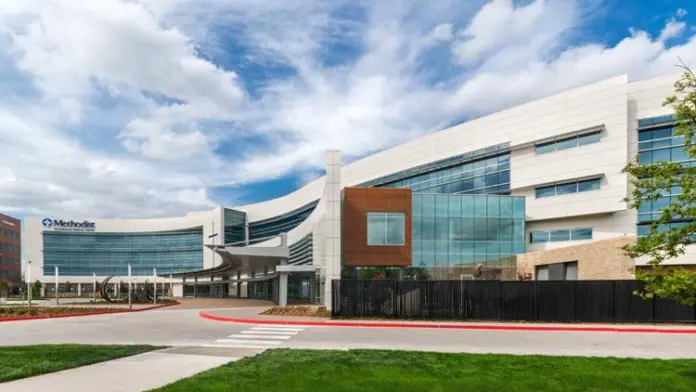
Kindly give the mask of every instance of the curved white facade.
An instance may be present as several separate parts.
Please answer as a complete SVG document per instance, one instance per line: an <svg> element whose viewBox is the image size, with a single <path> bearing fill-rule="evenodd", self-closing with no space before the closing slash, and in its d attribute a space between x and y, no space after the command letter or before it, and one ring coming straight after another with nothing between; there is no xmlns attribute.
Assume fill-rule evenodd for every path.
<svg viewBox="0 0 696 392"><path fill-rule="evenodd" d="M421 165L497 145L506 144L510 155L510 195L526 197L527 253L583 243L576 241L529 243L531 232L592 228L592 241L636 235L637 215L629 209L623 199L629 195L629 180L621 169L637 155L637 120L669 114L669 109L662 107L663 99L670 94L677 76L669 76L629 83L625 74L479 118L436 132L353 162L341 167L338 153L328 153L328 174L285 196L270 201L233 208L245 213L249 223L276 217L318 200L318 204L306 220L287 233L290 245L310 235L314 238L314 264L328 278L337 276L340 268L340 194L342 188L359 184ZM183 217L160 219L94 219L96 232L142 232L178 230L202 227L204 244L221 244L222 235L209 237L223 232L224 208L220 207L213 210L190 213ZM32 262L31 276L50 280L51 271L43 271L42 232L47 229L42 224L43 216L25 219L25 258ZM538 187L599 178L599 188L592 191L537 198L535 192ZM536 152L536 145L599 131L599 140L593 143L543 154ZM206 248L203 257L203 268L210 268L220 263L214 252ZM684 263L694 259L689 255L672 263ZM62 217L77 220L83 221L84 217ZM273 240L255 246L273 245ZM83 281L92 282L87 276ZM74 283L80 279L70 278Z"/></svg>

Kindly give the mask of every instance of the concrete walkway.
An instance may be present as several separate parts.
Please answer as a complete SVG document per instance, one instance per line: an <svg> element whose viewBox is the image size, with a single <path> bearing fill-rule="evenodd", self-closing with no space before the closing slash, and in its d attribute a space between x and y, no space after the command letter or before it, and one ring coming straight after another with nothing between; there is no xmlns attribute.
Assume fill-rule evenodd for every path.
<svg viewBox="0 0 696 392"><path fill-rule="evenodd" d="M238 350L203 348L172 348L109 361L0 384L0 392L35 392L39 391L68 392L140 392L164 386L178 380L238 359L244 356L257 354L263 350Z"/></svg>

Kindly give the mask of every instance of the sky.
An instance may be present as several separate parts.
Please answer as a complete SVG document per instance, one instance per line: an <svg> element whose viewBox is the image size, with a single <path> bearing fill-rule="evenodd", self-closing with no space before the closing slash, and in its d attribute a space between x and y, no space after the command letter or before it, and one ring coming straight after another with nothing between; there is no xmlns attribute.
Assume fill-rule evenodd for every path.
<svg viewBox="0 0 696 392"><path fill-rule="evenodd" d="M224 204L231 207L279 197L322 175L325 149L340 149L345 163L460 122L588 83L626 73L631 81L678 72L678 59L696 65L696 5L690 0L629 1L625 0L293 0L0 0L0 212L19 217L36 215L69 218L152 217L175 216Z"/></svg>

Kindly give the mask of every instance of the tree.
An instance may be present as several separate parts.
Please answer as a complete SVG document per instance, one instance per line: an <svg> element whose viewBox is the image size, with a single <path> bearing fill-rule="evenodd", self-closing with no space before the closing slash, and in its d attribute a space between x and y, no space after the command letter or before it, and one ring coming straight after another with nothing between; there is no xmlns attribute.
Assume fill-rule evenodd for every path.
<svg viewBox="0 0 696 392"><path fill-rule="evenodd" d="M518 271L517 276L517 280L520 281L533 281L534 279L533 274L528 272L526 273L519 273Z"/></svg>
<svg viewBox="0 0 696 392"><path fill-rule="evenodd" d="M9 289L9 286L7 282L3 279L0 279L0 297L6 297Z"/></svg>
<svg viewBox="0 0 696 392"><path fill-rule="evenodd" d="M636 160L625 167L624 172L628 173L634 189L628 201L630 207L637 210L646 203L658 200L665 195L678 193L667 206L663 208L659 219L651 224L650 232L638 238L637 243L623 247L627 255L634 258L648 256L650 269L636 271L636 277L645 282L645 289L638 294L645 298L659 297L676 301L686 305L696 305L696 270L665 266L662 262L684 254L687 246L696 242L696 167L688 164L662 161L640 165ZM673 108L675 113L675 134L683 138L685 151L691 159L696 159L696 76L683 62L680 67L686 71L674 85L675 94L665 100L664 105Z"/></svg>
<svg viewBox="0 0 696 392"><path fill-rule="evenodd" d="M32 285L32 297L39 297L41 294L42 285L40 281L38 280L36 280Z"/></svg>

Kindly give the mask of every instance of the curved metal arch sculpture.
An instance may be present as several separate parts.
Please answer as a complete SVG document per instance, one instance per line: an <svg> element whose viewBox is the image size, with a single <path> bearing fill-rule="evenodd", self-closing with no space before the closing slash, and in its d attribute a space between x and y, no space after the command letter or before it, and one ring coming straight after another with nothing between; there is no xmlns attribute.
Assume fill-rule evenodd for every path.
<svg viewBox="0 0 696 392"><path fill-rule="evenodd" d="M102 283L100 289L100 293L102 297L106 302L110 303L114 303L114 301L110 298L108 294L108 290L106 288L109 281L109 280L113 278L115 276L108 276Z"/></svg>
<svg viewBox="0 0 696 392"><path fill-rule="evenodd" d="M156 294L154 291L154 286L146 283L142 291L134 290L133 294L134 300L144 300L148 301L153 300ZM106 302L111 303L116 302L108 295L107 285L110 279L114 278L116 276L108 276L102 283L100 289L100 293L102 297Z"/></svg>

